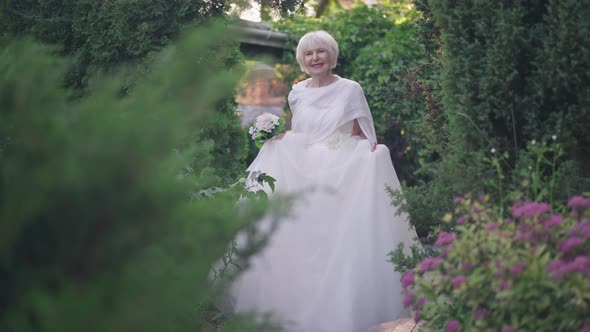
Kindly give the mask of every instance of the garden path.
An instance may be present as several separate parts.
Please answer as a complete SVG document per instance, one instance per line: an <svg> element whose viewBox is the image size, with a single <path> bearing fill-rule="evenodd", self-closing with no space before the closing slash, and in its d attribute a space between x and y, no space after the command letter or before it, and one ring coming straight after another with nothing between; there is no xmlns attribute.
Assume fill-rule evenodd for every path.
<svg viewBox="0 0 590 332"><path fill-rule="evenodd" d="M416 324L412 318L403 318L405 319L400 319L393 321L383 323L370 329L366 332L418 332L418 324Z"/></svg>

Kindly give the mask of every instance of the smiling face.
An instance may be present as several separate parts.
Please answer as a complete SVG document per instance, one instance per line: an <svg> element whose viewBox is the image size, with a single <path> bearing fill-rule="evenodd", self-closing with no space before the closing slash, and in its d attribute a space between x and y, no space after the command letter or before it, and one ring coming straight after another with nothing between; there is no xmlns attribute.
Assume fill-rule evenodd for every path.
<svg viewBox="0 0 590 332"><path fill-rule="evenodd" d="M316 31L305 34L299 41L296 52L296 58L302 70L309 75L314 76L320 76L329 73L336 65L339 52L338 44L330 34L325 31Z"/></svg>
<svg viewBox="0 0 590 332"><path fill-rule="evenodd" d="M314 76L321 76L326 74L330 72L331 66L331 61L330 56L327 50L323 47L319 47L319 48L308 50L304 52L304 66L305 70L309 75Z"/></svg>

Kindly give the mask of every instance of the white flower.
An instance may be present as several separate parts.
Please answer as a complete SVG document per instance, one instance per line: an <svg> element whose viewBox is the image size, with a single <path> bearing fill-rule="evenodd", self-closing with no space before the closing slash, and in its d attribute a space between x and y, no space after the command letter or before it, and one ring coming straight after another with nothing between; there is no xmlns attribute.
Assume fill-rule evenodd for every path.
<svg viewBox="0 0 590 332"><path fill-rule="evenodd" d="M533 139L531 142L532 145L535 145L536 144L536 140Z"/></svg>
<svg viewBox="0 0 590 332"><path fill-rule="evenodd" d="M552 140L556 141L555 140L557 139L557 136L556 135L552 135Z"/></svg>
<svg viewBox="0 0 590 332"><path fill-rule="evenodd" d="M258 116L255 120L251 126L248 131L252 138L254 140L258 143L262 143L272 136L273 132L278 129L278 127L280 124L280 119L277 115L270 113L266 112Z"/></svg>
<svg viewBox="0 0 590 332"><path fill-rule="evenodd" d="M495 150L497 149L493 148L489 151L493 154L497 151Z"/></svg>

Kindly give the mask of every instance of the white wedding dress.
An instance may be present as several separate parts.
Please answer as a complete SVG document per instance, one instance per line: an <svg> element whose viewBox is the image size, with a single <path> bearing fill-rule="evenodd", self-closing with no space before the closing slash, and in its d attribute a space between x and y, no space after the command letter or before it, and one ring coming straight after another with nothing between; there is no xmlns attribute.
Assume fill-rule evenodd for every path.
<svg viewBox="0 0 590 332"><path fill-rule="evenodd" d="M385 187L400 188L387 148L381 144L371 153L371 142L376 142L373 121L361 87L356 82L338 77L337 81L327 86L316 88L306 87L306 80L295 85L288 98L292 114L292 130L280 140L275 139L267 141L248 170L265 172L276 179L276 193L300 193L289 218L283 220L265 248L251 260L251 267L236 280L232 287L230 297L234 312L269 312L282 323L285 331L302 332L348 332L365 331L374 325L408 315L402 304L403 298L399 275L386 256L401 242L412 244L416 235L409 225L406 216L397 216ZM354 119L358 119L361 128L368 139L351 135Z"/></svg>

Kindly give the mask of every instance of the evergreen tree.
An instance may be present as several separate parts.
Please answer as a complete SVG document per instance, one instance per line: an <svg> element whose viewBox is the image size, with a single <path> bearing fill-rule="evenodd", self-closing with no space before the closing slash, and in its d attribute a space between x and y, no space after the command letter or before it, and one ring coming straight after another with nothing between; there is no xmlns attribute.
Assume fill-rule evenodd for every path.
<svg viewBox="0 0 590 332"><path fill-rule="evenodd" d="M455 153L471 158L473 153L495 148L499 151L508 151L514 160L528 141L547 139L554 134L574 151L570 157L579 161L581 165L587 165L587 153L580 153L590 148L590 142L581 125L590 121L590 111L588 100L590 93L590 23L585 19L590 13L590 2L586 0L493 2L485 1L445 1L431 0L430 4L436 24L440 27L444 58L443 81L445 109L449 120L449 131Z"/></svg>
<svg viewBox="0 0 590 332"><path fill-rule="evenodd" d="M571 194L587 191L590 181L588 165L590 142L584 128L590 119L589 97L590 93L590 24L586 18L590 13L590 1L520 1L508 2L415 0L416 7L422 14L419 20L421 43L438 69L421 82L423 86L442 86L442 94L428 94L427 109L421 125L420 135L433 159L421 164L417 172L427 176L421 184L403 190L407 207L417 228L433 229L444 212L451 210L453 198L458 195L492 193L495 200L507 200L498 193L498 169L484 159L495 156L503 160L499 166L504 175L501 184L505 192L527 191L533 175L539 182L541 177L555 177L554 188L536 188L537 194L530 199L550 200L551 191L564 203ZM558 155L556 151L544 153L541 157L551 160L557 155L556 164L552 166L543 159L541 168L529 170L529 153L527 147L533 142L552 142L554 134L557 142L565 147L566 155Z"/></svg>
<svg viewBox="0 0 590 332"><path fill-rule="evenodd" d="M136 83L144 79L149 72L156 53L171 43L189 26L206 24L215 18L223 18L228 5L226 1L180 0L176 1L162 0L144 0L136 1L114 0L105 1L87 0L47 0L33 1L7 0L1 2L0 20L4 23L0 27L6 36L17 36L31 34L36 40L56 46L59 54L70 56L67 72L64 79L66 86L72 88L74 95L80 97L91 92L94 78L104 72L116 73L120 78L119 93L123 96L132 93ZM217 112L202 119L209 123L193 137L198 141L210 141L213 146L214 166L219 177L209 179L214 184L227 184L233 181L245 167L245 160L247 153L246 136L235 114L234 96L230 95L227 99L217 104ZM223 49L207 51L211 56L209 64L220 70L229 66L240 70L234 64L244 61L235 44L228 43L215 46Z"/></svg>
<svg viewBox="0 0 590 332"><path fill-rule="evenodd" d="M237 77L235 72L210 65L209 51L222 49L226 32L218 29L190 33L181 43L167 48L154 59L154 67L127 98L119 98L120 78L107 75L97 78L89 96L72 101L61 83L66 63L50 54L50 49L27 40L11 41L0 50L0 241L0 331L199 331L204 324L196 311L197 304L209 295L209 273L212 263L221 256L237 231L262 213L262 208L235 210L235 196L223 192L210 199L193 199L209 180L215 150L210 142L193 140L195 130L203 130L203 120L219 103L232 94Z"/></svg>

